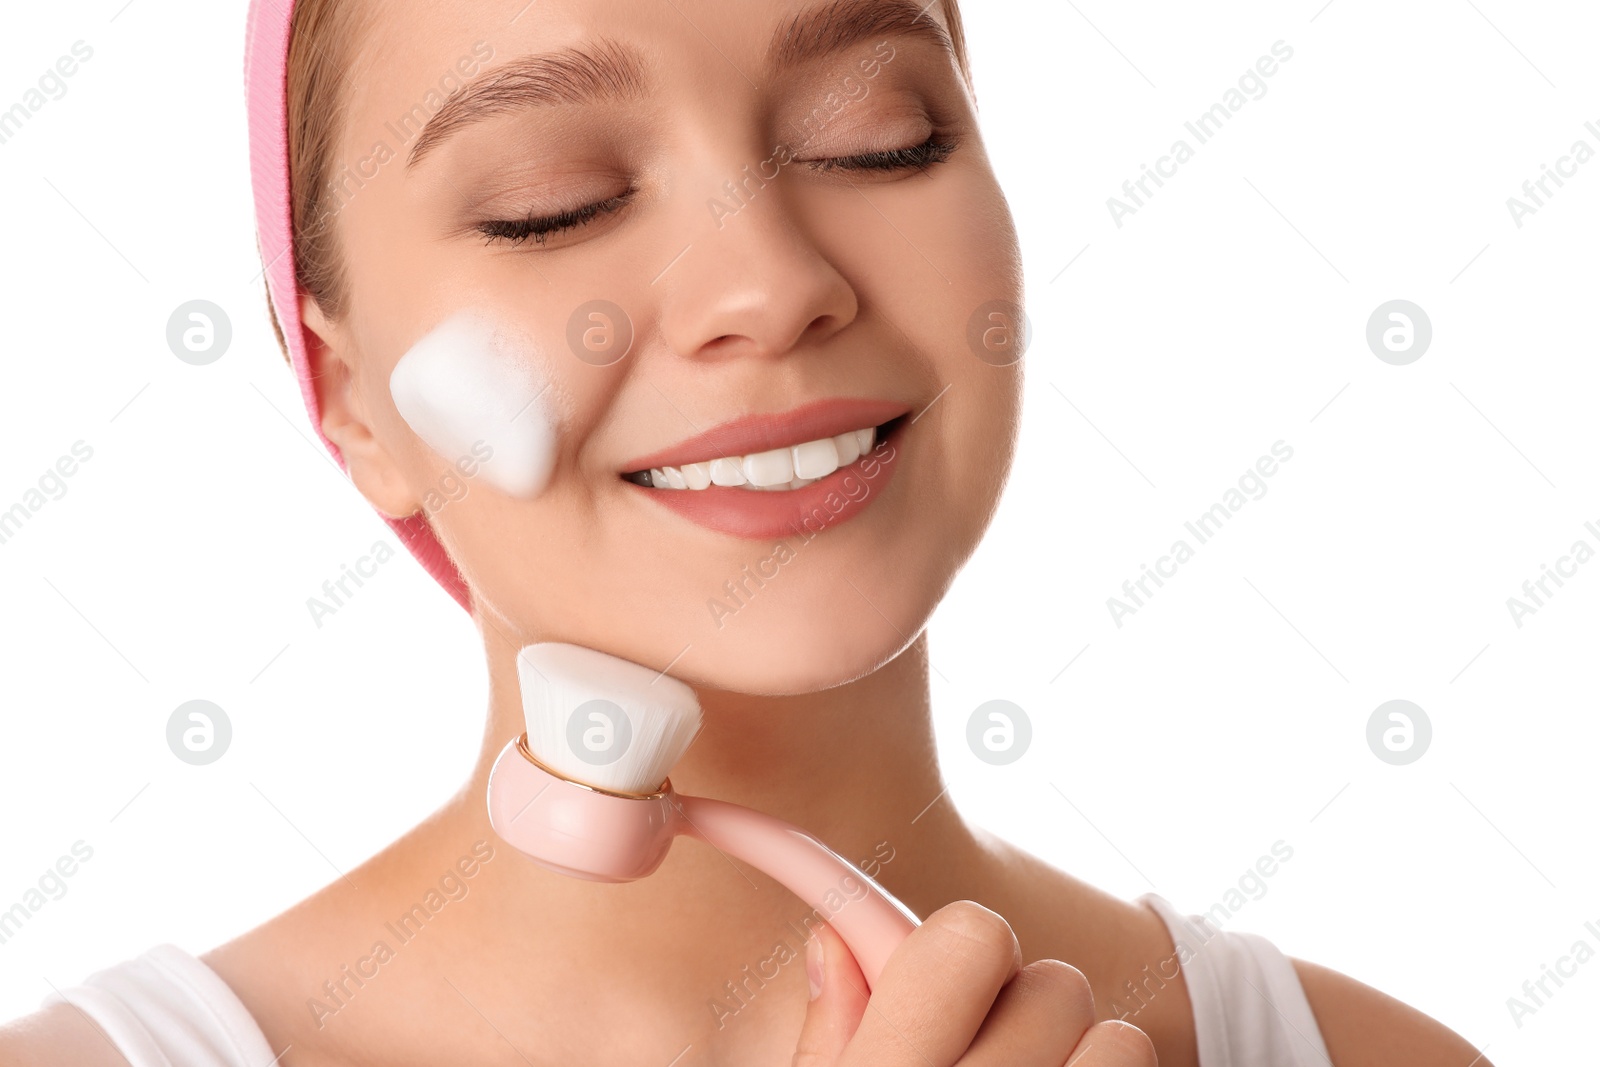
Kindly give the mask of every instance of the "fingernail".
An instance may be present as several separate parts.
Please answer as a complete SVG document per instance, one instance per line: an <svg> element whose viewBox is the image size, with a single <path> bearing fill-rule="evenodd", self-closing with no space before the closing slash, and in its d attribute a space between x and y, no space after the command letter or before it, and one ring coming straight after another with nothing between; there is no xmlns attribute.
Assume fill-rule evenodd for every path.
<svg viewBox="0 0 1600 1067"><path fill-rule="evenodd" d="M823 951L819 935L815 934L807 941L806 954L806 968L810 989L810 999L815 1000L820 994L823 976Z"/></svg>

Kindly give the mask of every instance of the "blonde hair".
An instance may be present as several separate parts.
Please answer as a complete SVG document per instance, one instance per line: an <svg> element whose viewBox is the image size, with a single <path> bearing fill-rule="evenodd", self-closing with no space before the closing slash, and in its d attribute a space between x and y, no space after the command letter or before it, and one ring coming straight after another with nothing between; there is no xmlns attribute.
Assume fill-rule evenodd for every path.
<svg viewBox="0 0 1600 1067"><path fill-rule="evenodd" d="M292 240L296 281L299 291L310 295L330 321L343 316L348 298L348 282L339 248L330 178L345 125L349 97L342 91L344 78L356 57L356 44L367 35L375 5L357 0L297 0L292 18L286 80ZM957 0L940 0L947 29L963 77L971 89L971 75ZM287 361L288 347L269 295L268 306L274 331Z"/></svg>

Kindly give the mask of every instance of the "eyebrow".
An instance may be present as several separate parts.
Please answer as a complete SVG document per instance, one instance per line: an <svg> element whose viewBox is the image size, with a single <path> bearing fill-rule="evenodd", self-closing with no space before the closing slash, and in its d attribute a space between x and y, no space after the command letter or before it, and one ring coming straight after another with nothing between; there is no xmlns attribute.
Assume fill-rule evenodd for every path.
<svg viewBox="0 0 1600 1067"><path fill-rule="evenodd" d="M432 150L465 127L490 117L534 107L648 99L651 89L647 61L639 49L603 38L592 47L577 46L513 59L457 92L427 121L407 158L407 168L416 165ZM796 14L776 30L767 49L766 68L774 74L843 52L872 37L909 37L930 42L954 59L956 53L947 31L926 13L936 0L921 6L913 0L837 0Z"/></svg>
<svg viewBox="0 0 1600 1067"><path fill-rule="evenodd" d="M913 0L836 0L830 4L799 13L775 33L768 52L767 67L776 72L838 53L873 37L900 36L922 39L942 49L954 60L955 50L948 34L926 11L938 0L930 0L921 6Z"/></svg>
<svg viewBox="0 0 1600 1067"><path fill-rule="evenodd" d="M571 47L552 52L518 57L468 85L453 96L428 120L407 159L407 168L416 165L429 151L464 127L493 116L531 107L620 99L643 99L649 92L644 57L634 48L603 40L593 48Z"/></svg>

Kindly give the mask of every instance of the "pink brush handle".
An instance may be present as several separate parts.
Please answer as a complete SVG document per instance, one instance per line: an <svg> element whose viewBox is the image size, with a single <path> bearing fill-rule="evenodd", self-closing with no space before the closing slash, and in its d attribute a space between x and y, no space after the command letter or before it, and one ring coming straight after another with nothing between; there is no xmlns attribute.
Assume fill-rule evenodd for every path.
<svg viewBox="0 0 1600 1067"><path fill-rule="evenodd" d="M801 829L785 821L736 804L679 794L677 800L678 833L700 839L773 877L814 909L814 913L835 927L853 953L870 988L876 986L887 959L906 936L919 926L919 921L905 906L850 862Z"/></svg>

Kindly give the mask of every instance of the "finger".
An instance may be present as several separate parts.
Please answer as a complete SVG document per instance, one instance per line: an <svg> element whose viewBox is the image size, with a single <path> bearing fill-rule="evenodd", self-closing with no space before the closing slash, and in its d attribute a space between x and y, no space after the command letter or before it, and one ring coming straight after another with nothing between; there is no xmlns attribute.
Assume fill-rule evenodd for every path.
<svg viewBox="0 0 1600 1067"><path fill-rule="evenodd" d="M1005 986L960 1063L964 1067L1059 1067L1066 1062L1095 1021L1094 999L1088 980L1079 970L1059 960L1047 959L1028 964Z"/></svg>
<svg viewBox="0 0 1600 1067"><path fill-rule="evenodd" d="M1158 1067L1158 1058L1153 1044L1144 1032L1131 1024L1118 1020L1108 1020L1091 1026L1066 1062L1066 1067Z"/></svg>
<svg viewBox="0 0 1600 1067"><path fill-rule="evenodd" d="M1020 947L1008 923L997 913L972 901L962 899L936 911L894 950L885 965L844 1063L866 1067L950 1065L960 1057L981 1026L1002 986L1021 969Z"/></svg>
<svg viewBox="0 0 1600 1067"><path fill-rule="evenodd" d="M792 1063L794 1067L833 1067L839 1060L859 1024L868 1000L867 983L853 955L837 932L825 921L817 927L807 949L815 942L822 950L822 974L820 991L809 1003Z"/></svg>

